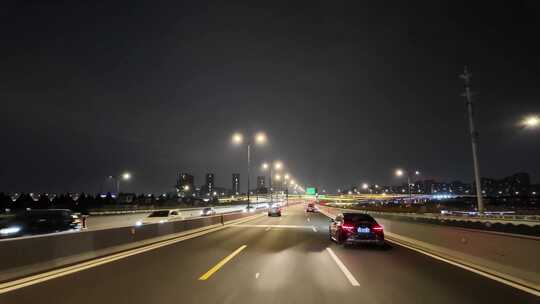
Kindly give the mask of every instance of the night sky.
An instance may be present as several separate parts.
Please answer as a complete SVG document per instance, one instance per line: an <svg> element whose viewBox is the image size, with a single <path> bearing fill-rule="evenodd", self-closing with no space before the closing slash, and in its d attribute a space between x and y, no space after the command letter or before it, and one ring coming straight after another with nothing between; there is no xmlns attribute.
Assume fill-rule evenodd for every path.
<svg viewBox="0 0 540 304"><path fill-rule="evenodd" d="M231 187L231 173L239 171L243 190L246 184L246 151L229 144L234 130L249 134L264 129L270 142L266 147L254 147L252 185L262 160L281 159L299 182L331 189L360 182L399 183L392 175L396 167L420 168L425 178L472 181L472 160L462 82L458 77L465 64L470 65L476 97L477 124L480 134L480 162L482 175L498 178L522 171L531 173L534 182L540 181L540 130L527 130L517 125L524 115L540 112L540 12L537 1L452 1L320 1L299 2L253 1L235 4L231 1L88 1L86 5L72 1L3 1L0 5L2 45L0 49L1 145L0 191L99 191L107 176L129 170L134 178L122 188L127 191L161 192L171 190L178 172L194 173L197 185L203 182L205 172L215 172L217 185Z"/></svg>

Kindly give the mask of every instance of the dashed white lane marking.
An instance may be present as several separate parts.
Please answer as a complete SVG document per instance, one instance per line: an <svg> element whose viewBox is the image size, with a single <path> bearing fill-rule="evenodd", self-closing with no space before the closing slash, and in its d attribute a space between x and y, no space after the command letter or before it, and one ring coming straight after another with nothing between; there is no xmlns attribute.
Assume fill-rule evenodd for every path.
<svg viewBox="0 0 540 304"><path fill-rule="evenodd" d="M265 231L267 231L271 230L272 226L271 228L270 226L266 228Z"/></svg>
<svg viewBox="0 0 540 304"><path fill-rule="evenodd" d="M307 221L310 222L310 218L308 216Z"/></svg>
<svg viewBox="0 0 540 304"><path fill-rule="evenodd" d="M332 258L344 274L351 284L353 286L361 286L352 274L341 261L329 247L326 248Z"/></svg>
<svg viewBox="0 0 540 304"><path fill-rule="evenodd" d="M260 274L258 271L255 275L255 279L258 279L260 275Z"/></svg>
<svg viewBox="0 0 540 304"><path fill-rule="evenodd" d="M312 230L315 232L317 232L317 228L314 226L312 226Z"/></svg>

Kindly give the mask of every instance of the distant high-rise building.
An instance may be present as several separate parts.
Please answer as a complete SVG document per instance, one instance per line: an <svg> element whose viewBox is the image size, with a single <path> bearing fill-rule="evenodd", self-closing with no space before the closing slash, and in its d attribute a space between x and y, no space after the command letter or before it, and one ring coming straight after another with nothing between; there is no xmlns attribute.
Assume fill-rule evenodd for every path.
<svg viewBox="0 0 540 304"><path fill-rule="evenodd" d="M207 193L211 193L214 191L215 187L214 177L214 173L207 173L206 176L205 190Z"/></svg>
<svg viewBox="0 0 540 304"><path fill-rule="evenodd" d="M239 194L240 192L240 174L238 173L233 173L232 176L232 193L235 194Z"/></svg>
<svg viewBox="0 0 540 304"><path fill-rule="evenodd" d="M194 189L194 176L187 173L180 173L178 179L177 183L177 187L179 191L187 192L195 190Z"/></svg>
<svg viewBox="0 0 540 304"><path fill-rule="evenodd" d="M265 176L258 176L257 179L257 189L261 189L265 188Z"/></svg>
<svg viewBox="0 0 540 304"><path fill-rule="evenodd" d="M260 194L267 193L268 191L265 184L265 176L257 176L257 181L256 192Z"/></svg>

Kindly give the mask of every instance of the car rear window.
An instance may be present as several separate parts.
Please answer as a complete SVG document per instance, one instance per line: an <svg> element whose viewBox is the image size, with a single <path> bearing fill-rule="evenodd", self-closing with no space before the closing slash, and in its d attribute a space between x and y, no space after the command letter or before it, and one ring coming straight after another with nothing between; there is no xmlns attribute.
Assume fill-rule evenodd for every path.
<svg viewBox="0 0 540 304"><path fill-rule="evenodd" d="M51 218L58 218L67 217L71 214L70 213L64 210L30 210L32 211L27 211L19 214L18 213L17 218L28 219Z"/></svg>
<svg viewBox="0 0 540 304"><path fill-rule="evenodd" d="M155 211L151 213L148 217L167 217L169 215L169 211L167 210L163 211Z"/></svg>
<svg viewBox="0 0 540 304"><path fill-rule="evenodd" d="M364 214L344 214L344 219L349 222L375 222L375 221L370 215Z"/></svg>

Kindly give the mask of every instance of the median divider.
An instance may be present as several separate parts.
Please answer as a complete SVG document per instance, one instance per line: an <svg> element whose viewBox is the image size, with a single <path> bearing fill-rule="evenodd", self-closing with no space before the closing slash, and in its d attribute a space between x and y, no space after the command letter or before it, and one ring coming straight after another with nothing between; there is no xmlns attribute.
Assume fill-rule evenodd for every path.
<svg viewBox="0 0 540 304"><path fill-rule="evenodd" d="M196 233L219 230L229 225L254 219L263 215L259 213L255 214L245 213L232 213L213 216L155 224L151 224L135 227L123 227L98 230L60 233L19 239L0 240L0 283L4 285L11 281L36 274L57 269L129 250L151 245Z"/></svg>
<svg viewBox="0 0 540 304"><path fill-rule="evenodd" d="M376 214L371 214L384 228L386 240L429 256L487 277L535 295L540 296L540 265L539 261L540 245L540 237L517 235L479 230L406 221L377 216ZM356 210L319 206L321 213L332 218L340 212L354 212Z"/></svg>

